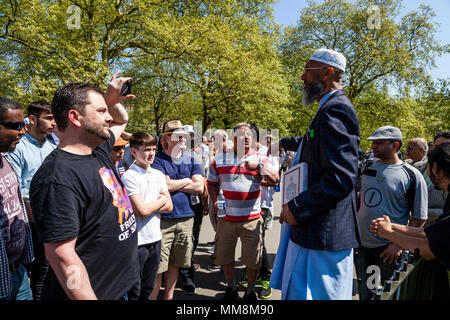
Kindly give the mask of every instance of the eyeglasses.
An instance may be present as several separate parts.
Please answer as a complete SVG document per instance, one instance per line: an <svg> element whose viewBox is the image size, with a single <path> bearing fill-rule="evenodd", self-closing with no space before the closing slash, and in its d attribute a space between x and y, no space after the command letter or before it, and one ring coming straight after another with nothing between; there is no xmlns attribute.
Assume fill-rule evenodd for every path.
<svg viewBox="0 0 450 320"><path fill-rule="evenodd" d="M178 141L185 139L186 139L188 138L184 135L176 135L178 134L175 135L176 139L173 140L171 139L173 141L179 140ZM170 137L172 136L172 133L168 134L166 135Z"/></svg>
<svg viewBox="0 0 450 320"><path fill-rule="evenodd" d="M319 68L315 67L316 68L312 67L306 67L302 69L306 71L307 70L319 70L323 69L323 67Z"/></svg>
<svg viewBox="0 0 450 320"><path fill-rule="evenodd" d="M116 152L125 148L125 146L115 146L114 148L113 146L113 151L115 151Z"/></svg>
<svg viewBox="0 0 450 320"><path fill-rule="evenodd" d="M15 130L20 131L25 127L25 123L23 122L10 122L0 121L0 125L2 125L6 128L10 130Z"/></svg>

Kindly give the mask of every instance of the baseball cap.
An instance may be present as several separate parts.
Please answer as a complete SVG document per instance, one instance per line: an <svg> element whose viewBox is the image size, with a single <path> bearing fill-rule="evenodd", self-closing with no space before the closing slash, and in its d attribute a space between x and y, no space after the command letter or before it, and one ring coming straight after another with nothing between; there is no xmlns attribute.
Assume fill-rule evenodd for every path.
<svg viewBox="0 0 450 320"><path fill-rule="evenodd" d="M116 142L115 141L114 147L123 146L127 145L128 143L129 142L125 140L121 137L119 137Z"/></svg>

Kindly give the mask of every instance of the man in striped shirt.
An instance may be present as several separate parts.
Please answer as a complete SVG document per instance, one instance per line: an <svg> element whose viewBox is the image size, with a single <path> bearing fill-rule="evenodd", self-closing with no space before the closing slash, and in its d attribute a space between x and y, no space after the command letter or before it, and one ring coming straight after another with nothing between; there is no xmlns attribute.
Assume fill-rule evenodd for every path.
<svg viewBox="0 0 450 320"><path fill-rule="evenodd" d="M220 188L226 200L226 215L217 221L215 256L217 265L222 265L228 286L225 295L225 300L239 300L234 277L234 268L235 248L238 236L242 243L242 259L247 268L248 284L243 300L257 300L254 289L257 276L261 264L262 246L262 230L263 220L261 216L261 183L263 179L275 186L278 182L278 170L271 167L270 162L267 158L255 150L255 135L249 123L239 123L234 128L234 133L233 137L234 147L223 153L218 153L210 166L210 171L208 179L208 192L214 204L214 210L217 216L217 200Z"/></svg>

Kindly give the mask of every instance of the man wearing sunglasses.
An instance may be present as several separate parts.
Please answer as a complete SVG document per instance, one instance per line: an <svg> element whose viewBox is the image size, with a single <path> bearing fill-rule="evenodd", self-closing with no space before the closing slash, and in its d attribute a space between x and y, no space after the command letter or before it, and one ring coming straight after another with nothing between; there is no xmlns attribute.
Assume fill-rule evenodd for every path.
<svg viewBox="0 0 450 320"><path fill-rule="evenodd" d="M112 161L115 166L117 171L122 178L123 173L128 170L129 166L124 159L125 152L125 148L128 143L128 141L127 141L121 137L119 137L119 138L114 145L113 149L110 155Z"/></svg>
<svg viewBox="0 0 450 320"><path fill-rule="evenodd" d="M165 282L164 300L172 300L180 268L190 268L193 249L193 235L194 213L192 205L191 194L199 194L203 193L204 183L201 167L189 153L185 151L190 142L190 134L184 130L181 120L172 120L164 123L161 141L163 151L156 155L152 168L160 171L164 174L173 204L173 210L169 213L162 213L160 223L162 235L161 250L161 260L155 285L152 295L152 300L156 300L159 292L163 273ZM184 287L185 293L192 295L195 291L195 285L191 279L185 278Z"/></svg>
<svg viewBox="0 0 450 320"><path fill-rule="evenodd" d="M32 178L41 165L44 159L57 147L49 137L53 132L56 126L50 104L45 101L35 101L30 104L27 111L28 115L29 123L27 132L14 151L8 154L8 158L13 166L20 179L21 189L30 222L33 236L33 245L35 258L32 264L30 282L33 293L33 299L39 300L48 267L46 259L43 245L39 242L31 211L29 204L29 190Z"/></svg>
<svg viewBox="0 0 450 320"><path fill-rule="evenodd" d="M137 229L135 216L124 186L109 156L115 143L122 133L128 121L128 115L121 103L133 98L133 95L122 95L121 88L130 78L119 77L117 72L109 83L106 94L97 86L86 83L69 83L61 87L56 91L52 101L52 110L60 135L60 144L45 160L34 176L30 188L31 205L40 241L44 243L46 256L50 266L41 295L41 299L57 300L61 299L88 300L112 300L125 299L127 293L138 280Z"/></svg>
<svg viewBox="0 0 450 320"><path fill-rule="evenodd" d="M30 264L33 258L33 253L32 238L27 216L20 189L20 180L6 157L0 154L0 300L32 300L32 294L24 264ZM21 105L17 102L6 97L0 96L0 153L14 151L21 138L25 134L24 119Z"/></svg>

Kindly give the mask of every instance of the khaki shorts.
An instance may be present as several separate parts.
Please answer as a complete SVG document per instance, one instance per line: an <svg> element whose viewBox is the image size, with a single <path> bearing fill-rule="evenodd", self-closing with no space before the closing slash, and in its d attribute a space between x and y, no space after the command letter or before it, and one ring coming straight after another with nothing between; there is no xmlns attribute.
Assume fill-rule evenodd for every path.
<svg viewBox="0 0 450 320"><path fill-rule="evenodd" d="M241 239L242 247L241 255L242 261L247 268L255 270L259 270L261 265L262 249L262 236L263 218L260 216L259 218L248 221L237 222L233 221L229 221L222 219L217 219L217 227L215 249L215 265L221 265L234 263L235 259L235 249L238 237Z"/></svg>
<svg viewBox="0 0 450 320"><path fill-rule="evenodd" d="M161 219L160 224L162 234L161 247L161 259L158 271L158 274L167 271L169 264L181 268L186 268L190 267L193 244L192 234L194 217L189 217L187 218L183 218Z"/></svg>

